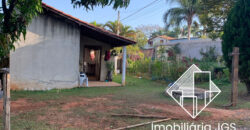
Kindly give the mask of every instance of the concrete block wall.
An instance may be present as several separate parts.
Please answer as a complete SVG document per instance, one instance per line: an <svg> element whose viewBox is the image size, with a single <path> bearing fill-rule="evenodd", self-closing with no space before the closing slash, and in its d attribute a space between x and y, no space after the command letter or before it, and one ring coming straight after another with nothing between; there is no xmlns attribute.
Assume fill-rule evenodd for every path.
<svg viewBox="0 0 250 130"><path fill-rule="evenodd" d="M19 41L15 44L16 50L10 53L10 83L12 89L37 90L46 90L56 88L70 88L78 86L79 65L80 41L80 31L78 27L73 24L69 24L47 15L41 15L36 17L29 26L26 38Z"/></svg>

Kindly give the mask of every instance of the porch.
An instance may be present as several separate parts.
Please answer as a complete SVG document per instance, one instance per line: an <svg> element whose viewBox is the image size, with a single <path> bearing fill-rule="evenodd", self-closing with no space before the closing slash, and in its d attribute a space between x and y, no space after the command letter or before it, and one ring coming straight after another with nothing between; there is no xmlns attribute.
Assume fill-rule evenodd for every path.
<svg viewBox="0 0 250 130"><path fill-rule="evenodd" d="M114 82L110 82L96 81L89 81L88 83L88 87L116 87L123 86L121 84Z"/></svg>

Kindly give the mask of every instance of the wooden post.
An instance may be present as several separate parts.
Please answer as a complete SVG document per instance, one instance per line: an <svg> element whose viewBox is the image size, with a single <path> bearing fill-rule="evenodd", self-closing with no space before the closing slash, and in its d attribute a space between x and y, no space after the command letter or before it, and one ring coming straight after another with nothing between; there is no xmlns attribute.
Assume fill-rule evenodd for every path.
<svg viewBox="0 0 250 130"><path fill-rule="evenodd" d="M238 47L234 47L233 50L232 54L231 55L233 56L232 63L232 87L231 98L232 106L236 106L237 105L238 91L238 72L239 56L239 49Z"/></svg>
<svg viewBox="0 0 250 130"><path fill-rule="evenodd" d="M125 82L126 72L126 46L123 46L123 51L122 64L122 86L125 86Z"/></svg>
<svg viewBox="0 0 250 130"><path fill-rule="evenodd" d="M3 78L2 76L3 84L2 83L3 91L3 122L4 130L10 130L10 88L8 84L7 86L7 81L8 69L1 69L0 72L3 73Z"/></svg>

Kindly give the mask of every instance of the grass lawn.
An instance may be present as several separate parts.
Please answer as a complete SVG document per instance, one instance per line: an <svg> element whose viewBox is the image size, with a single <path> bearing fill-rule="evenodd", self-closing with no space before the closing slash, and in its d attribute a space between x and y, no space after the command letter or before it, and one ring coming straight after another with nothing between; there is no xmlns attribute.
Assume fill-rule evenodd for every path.
<svg viewBox="0 0 250 130"><path fill-rule="evenodd" d="M171 117L178 117L182 119L178 121L200 122L190 119L187 115L170 97L165 95L164 91L167 87L167 83L160 82L137 78L131 76L127 76L126 87L114 87L92 88L78 88L61 90L39 91L11 91L11 98L12 102L11 111L11 126L13 130L32 129L42 129L40 130L49 129L109 129L155 120L157 119L124 118L114 117L110 114L132 114L153 115L157 115ZM223 113L221 117L217 117L216 114L219 114L224 111L223 105L229 104L230 98L230 93L231 86L227 83L221 83L219 80L214 82L221 88L222 92L209 107L217 108L215 110L211 108L206 111L199 117L201 121L206 121L211 122L206 117L210 117L218 122L222 121ZM225 118L228 113L233 116L238 112L250 112L250 98L245 95L246 90L243 84L240 84L239 89L239 103L238 107L229 110L225 110ZM242 126L250 127L246 125L250 123L250 117L249 120L240 117L234 120ZM119 76L114 77L114 81L121 83L121 77ZM135 129L150 129L150 126L143 126ZM224 120L232 121L229 117Z"/></svg>

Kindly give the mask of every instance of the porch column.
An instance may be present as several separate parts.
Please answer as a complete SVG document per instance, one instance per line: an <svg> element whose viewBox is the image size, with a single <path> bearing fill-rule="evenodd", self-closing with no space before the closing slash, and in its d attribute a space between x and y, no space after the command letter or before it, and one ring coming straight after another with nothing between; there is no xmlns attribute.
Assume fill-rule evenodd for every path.
<svg viewBox="0 0 250 130"><path fill-rule="evenodd" d="M125 82L126 72L126 46L123 46L123 51L122 64L122 86L125 86Z"/></svg>
<svg viewBox="0 0 250 130"><path fill-rule="evenodd" d="M114 56L114 70L116 76L117 74L117 62L118 56Z"/></svg>

